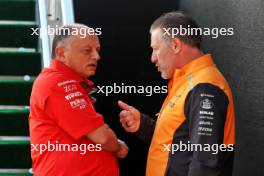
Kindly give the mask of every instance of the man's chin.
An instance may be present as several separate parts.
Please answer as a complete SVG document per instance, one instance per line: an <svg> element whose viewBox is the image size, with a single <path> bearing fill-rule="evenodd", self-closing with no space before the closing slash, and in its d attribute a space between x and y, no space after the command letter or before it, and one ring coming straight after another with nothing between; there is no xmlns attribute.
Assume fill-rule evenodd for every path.
<svg viewBox="0 0 264 176"><path fill-rule="evenodd" d="M163 79L167 79L166 75L162 72L161 73L161 78Z"/></svg>
<svg viewBox="0 0 264 176"><path fill-rule="evenodd" d="M94 76L96 72L96 70L92 71L90 71L85 74L85 77L88 78Z"/></svg>
<svg viewBox="0 0 264 176"><path fill-rule="evenodd" d="M161 75L162 79L163 79L168 80L166 79L171 79L171 77L161 72Z"/></svg>
<svg viewBox="0 0 264 176"><path fill-rule="evenodd" d="M164 79L165 79L163 75L161 73L161 78Z"/></svg>

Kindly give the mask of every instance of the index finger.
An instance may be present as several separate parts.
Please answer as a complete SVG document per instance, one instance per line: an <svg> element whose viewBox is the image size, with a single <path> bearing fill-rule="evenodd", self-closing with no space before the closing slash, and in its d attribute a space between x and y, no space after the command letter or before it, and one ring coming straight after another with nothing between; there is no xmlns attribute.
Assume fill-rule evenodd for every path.
<svg viewBox="0 0 264 176"><path fill-rule="evenodd" d="M118 104L121 109L128 110L128 111L132 109L131 106L130 106L122 101L120 100L119 99Z"/></svg>

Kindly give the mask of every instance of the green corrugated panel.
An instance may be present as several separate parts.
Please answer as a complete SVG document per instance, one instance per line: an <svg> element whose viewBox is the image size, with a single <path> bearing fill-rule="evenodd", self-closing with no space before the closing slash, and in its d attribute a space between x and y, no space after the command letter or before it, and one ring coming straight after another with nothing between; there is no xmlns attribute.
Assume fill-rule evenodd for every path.
<svg viewBox="0 0 264 176"><path fill-rule="evenodd" d="M0 51L0 75L11 75L15 76L16 75L30 75L37 76L41 71L41 56L39 52L26 52L22 51L25 49L21 49L21 51L1 51L1 48Z"/></svg>
<svg viewBox="0 0 264 176"><path fill-rule="evenodd" d="M0 145L29 145L30 143L29 137L13 136L0 136Z"/></svg>
<svg viewBox="0 0 264 176"><path fill-rule="evenodd" d="M0 176L32 176L31 171L31 169L0 169Z"/></svg>
<svg viewBox="0 0 264 176"><path fill-rule="evenodd" d="M0 20L22 20L35 21L35 0L0 0Z"/></svg>
<svg viewBox="0 0 264 176"><path fill-rule="evenodd" d="M0 47L18 47L33 48L37 48L38 42L38 35L33 34L33 29L36 29L38 26L33 22L28 22L10 21L0 21L0 39L1 37L0 43Z"/></svg>
<svg viewBox="0 0 264 176"><path fill-rule="evenodd" d="M0 76L0 84L2 83L17 84L32 84L34 81L35 79L36 78L28 75L24 75L26 76Z"/></svg>
<svg viewBox="0 0 264 176"><path fill-rule="evenodd" d="M29 113L29 106L8 106L0 105L0 114L4 114L19 113Z"/></svg>

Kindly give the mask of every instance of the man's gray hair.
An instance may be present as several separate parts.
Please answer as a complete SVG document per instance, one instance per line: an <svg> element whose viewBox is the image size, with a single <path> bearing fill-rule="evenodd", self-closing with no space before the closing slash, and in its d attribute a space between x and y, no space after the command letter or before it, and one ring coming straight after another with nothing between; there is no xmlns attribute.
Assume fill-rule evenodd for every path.
<svg viewBox="0 0 264 176"><path fill-rule="evenodd" d="M74 24L66 25L62 26L57 29L56 30L53 40L52 47L52 57L53 59L56 55L55 50L60 44L65 45L68 43L68 39L69 39L73 36L73 32L76 31L76 28L85 28L89 29L91 27L85 26L87 25L81 24L76 23Z"/></svg>
<svg viewBox="0 0 264 176"><path fill-rule="evenodd" d="M193 18L189 16L185 13L181 11L172 11L174 12L169 12L164 14L155 20L151 26L150 31L151 34L154 29L162 29L160 30L172 28L171 29L176 28L180 29L180 27L187 29L188 28L194 29L199 27L196 22ZM176 35L176 37L183 41L185 43L191 46L200 48L200 45L202 41L202 35L200 34L190 34L192 35L187 34L185 35ZM172 36L164 35L163 36L166 40L173 38Z"/></svg>

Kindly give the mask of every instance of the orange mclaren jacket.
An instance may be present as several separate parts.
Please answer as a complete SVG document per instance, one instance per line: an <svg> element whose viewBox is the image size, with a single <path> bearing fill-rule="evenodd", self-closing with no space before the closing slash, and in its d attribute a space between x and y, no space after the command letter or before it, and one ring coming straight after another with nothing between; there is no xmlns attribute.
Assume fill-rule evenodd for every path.
<svg viewBox="0 0 264 176"><path fill-rule="evenodd" d="M233 152L235 143L234 114L234 108L232 94L227 82L214 63L210 54L208 54L194 60L180 69L176 69L172 78L169 82L168 91L168 95L164 102L156 121L142 114L140 130L135 134L147 142L151 142L148 155L146 172L146 176L227 176L232 175Z"/></svg>

